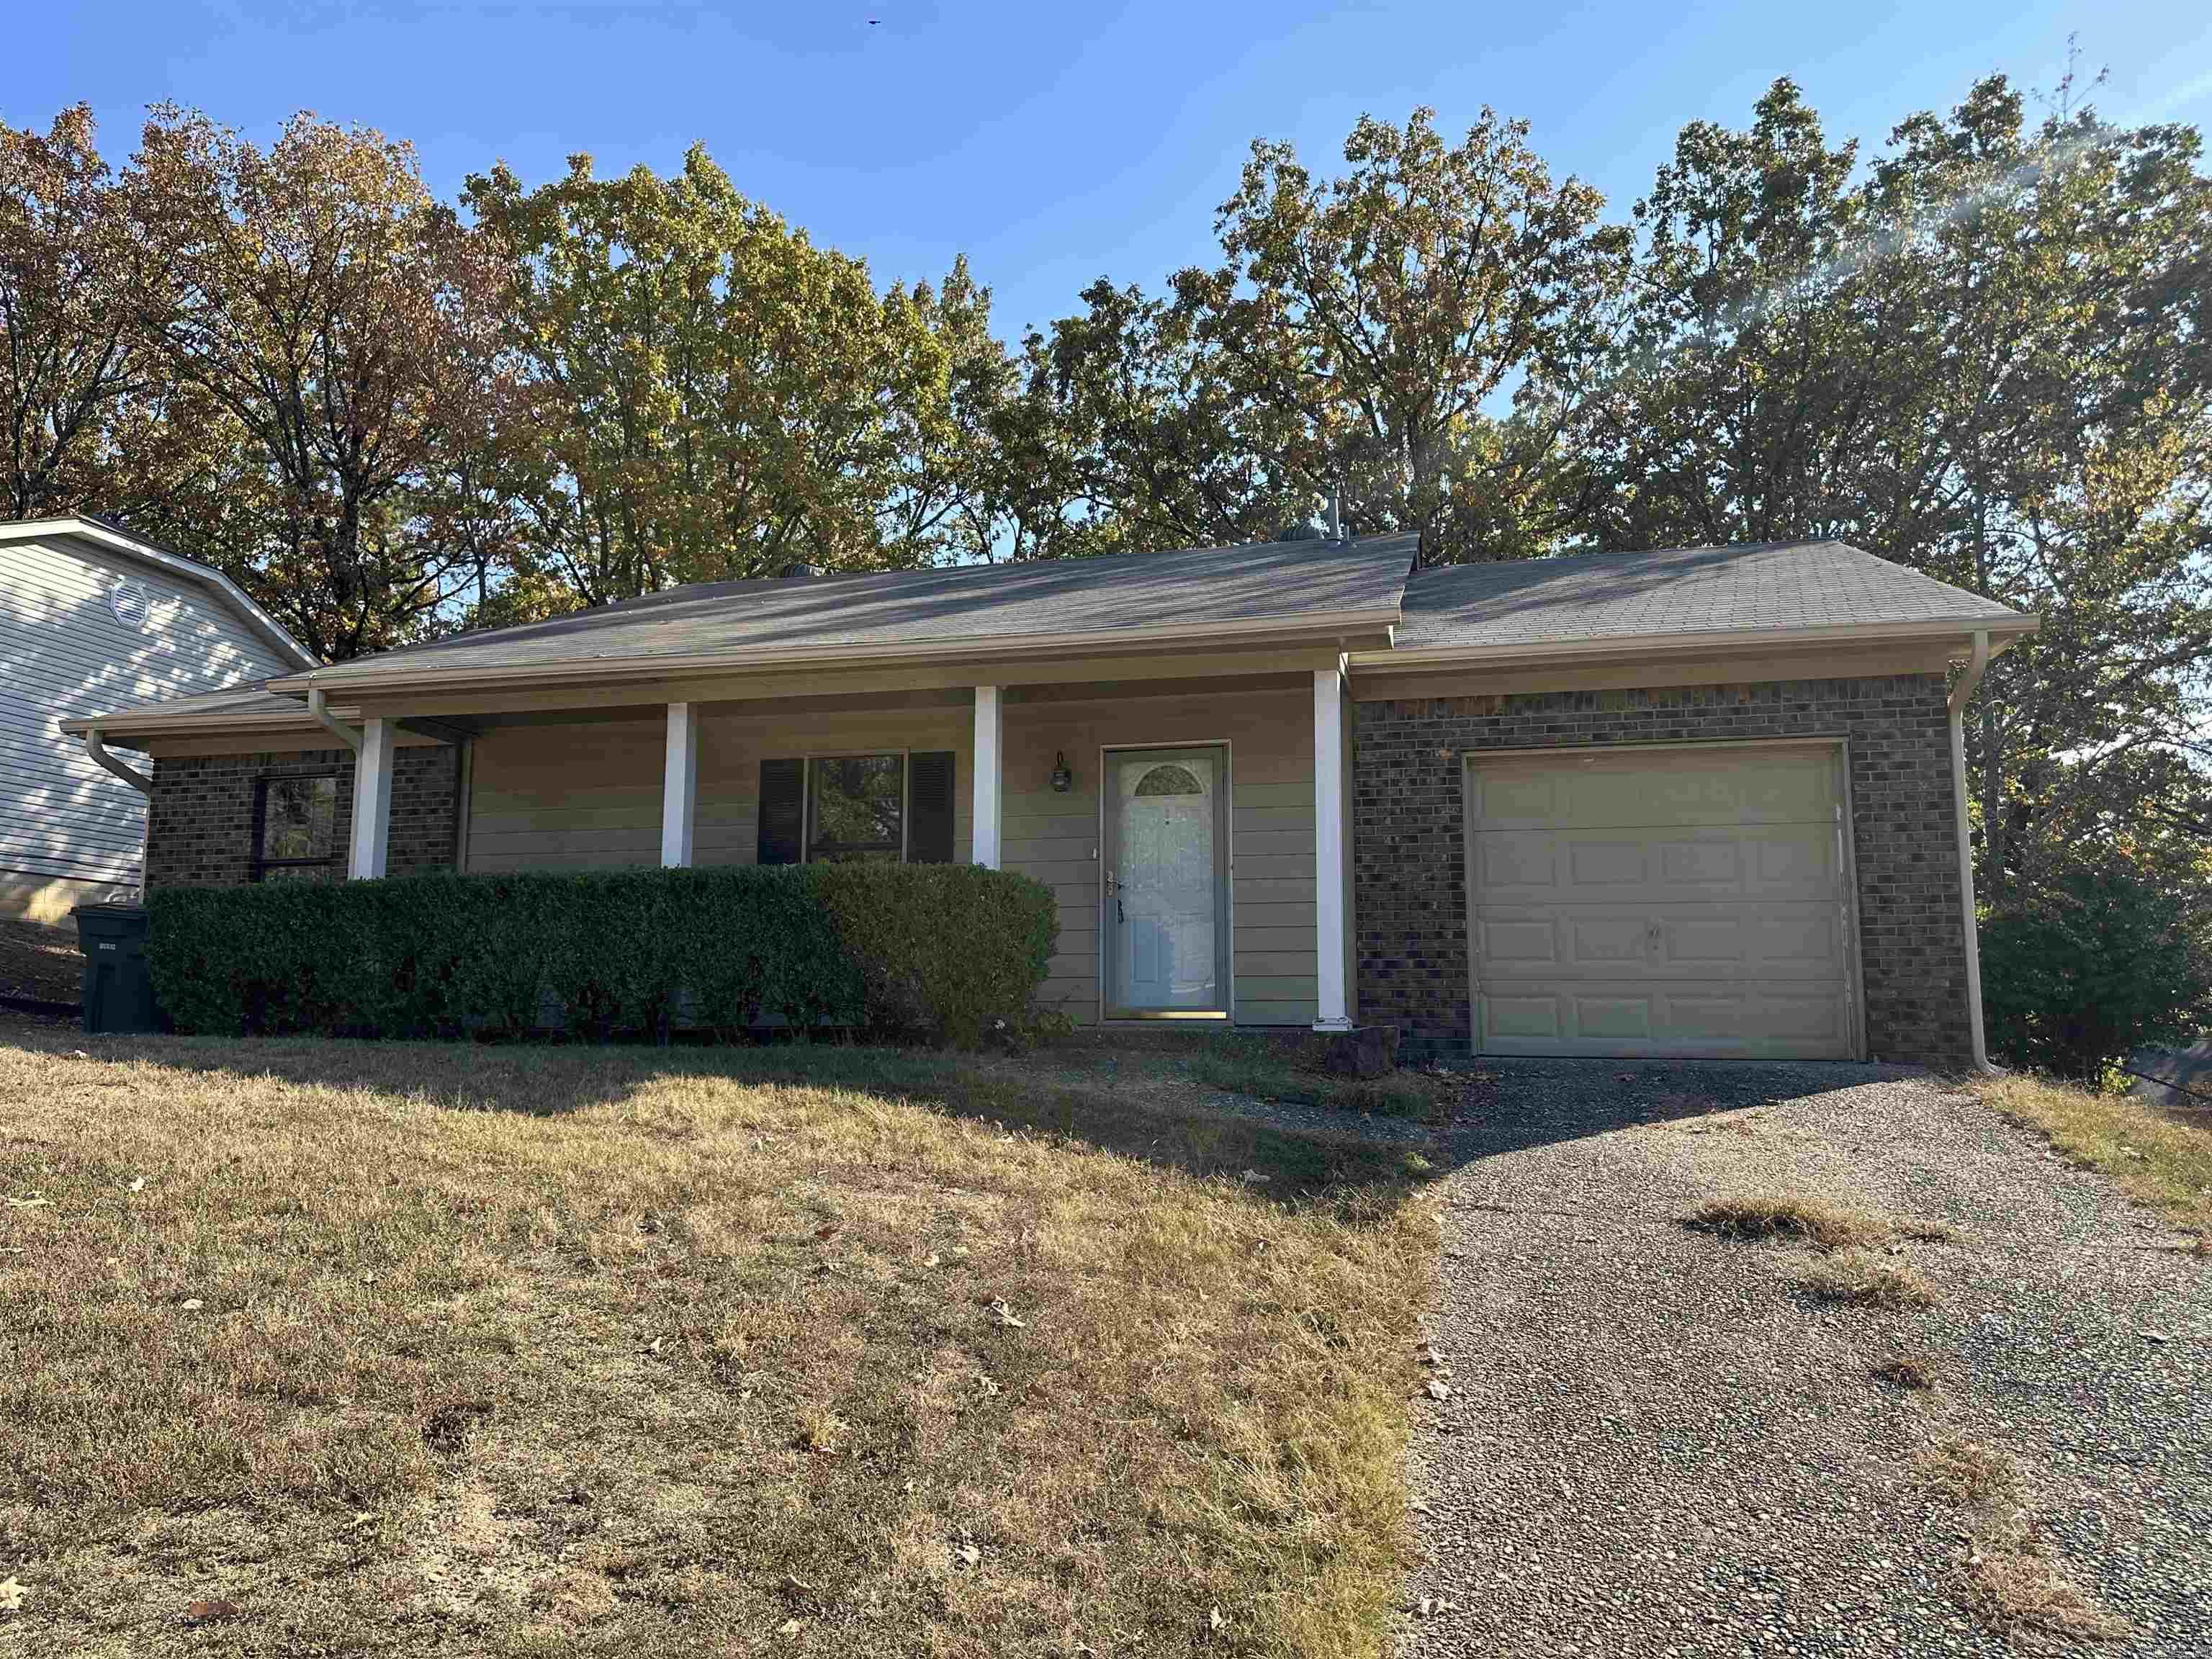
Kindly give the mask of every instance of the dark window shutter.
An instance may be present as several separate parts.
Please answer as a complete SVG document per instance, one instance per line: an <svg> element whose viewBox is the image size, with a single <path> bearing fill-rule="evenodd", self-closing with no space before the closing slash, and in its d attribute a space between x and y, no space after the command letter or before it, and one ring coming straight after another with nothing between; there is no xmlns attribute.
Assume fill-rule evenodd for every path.
<svg viewBox="0 0 2212 1659"><path fill-rule="evenodd" d="M955 836L956 756L951 750L912 754L909 757L908 798L910 819L908 835L908 862L951 864L954 859Z"/></svg>
<svg viewBox="0 0 2212 1659"><path fill-rule="evenodd" d="M805 814L805 761L795 759L763 759L761 763L757 861L762 865L787 865L802 862Z"/></svg>

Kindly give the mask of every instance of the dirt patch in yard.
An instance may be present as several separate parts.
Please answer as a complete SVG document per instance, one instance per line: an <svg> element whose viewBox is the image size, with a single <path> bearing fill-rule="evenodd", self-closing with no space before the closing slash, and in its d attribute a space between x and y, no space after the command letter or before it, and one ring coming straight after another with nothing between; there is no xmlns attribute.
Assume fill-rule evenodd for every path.
<svg viewBox="0 0 2212 1659"><path fill-rule="evenodd" d="M82 963L74 923L64 928L50 927L22 920L0 919L0 993L49 1001L76 1003L81 999Z"/></svg>
<svg viewBox="0 0 2212 1659"><path fill-rule="evenodd" d="M1042 1083L1015 1065L847 1048L689 1051L96 1039L15 1027L0 1035L0 1575L23 1586L22 1607L0 1614L0 1650L398 1653L1374 1653L1407 1557L1402 1465L1415 1317L1434 1254L1435 1221L1407 1150Z"/></svg>

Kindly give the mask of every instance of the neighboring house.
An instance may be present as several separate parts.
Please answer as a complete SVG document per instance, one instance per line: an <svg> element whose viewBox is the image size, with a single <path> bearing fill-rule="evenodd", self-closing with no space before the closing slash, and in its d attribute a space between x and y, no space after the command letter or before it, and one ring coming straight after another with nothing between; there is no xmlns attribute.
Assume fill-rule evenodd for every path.
<svg viewBox="0 0 2212 1659"><path fill-rule="evenodd" d="M1250 545L1081 561L714 584L275 678L264 691L185 700L67 722L153 755L152 884L398 873L867 859L969 861L1030 873L1058 894L1061 931L1044 996L1079 1021L1219 1020L1260 1027L1395 1023L1414 1052L1855 1057L1964 1066L1980 1048L1955 715L1988 660L2036 619L1833 542L1607 555L1414 571L1411 538Z"/></svg>
<svg viewBox="0 0 2212 1659"><path fill-rule="evenodd" d="M316 659L222 574L91 518L0 523L0 915L58 922L74 903L128 896L138 888L146 811L144 798L56 726L56 717L88 714L121 703L204 692L314 666Z"/></svg>

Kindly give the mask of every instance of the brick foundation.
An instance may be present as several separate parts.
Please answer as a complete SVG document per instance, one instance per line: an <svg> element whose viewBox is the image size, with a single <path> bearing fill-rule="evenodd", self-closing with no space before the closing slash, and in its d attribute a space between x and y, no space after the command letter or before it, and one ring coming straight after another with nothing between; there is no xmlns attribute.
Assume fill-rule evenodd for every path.
<svg viewBox="0 0 2212 1659"><path fill-rule="evenodd" d="M1923 675L1803 682L1387 701L1354 705L1353 849L1360 1019L1401 1025L1407 1054L1466 1054L1473 1030L1463 845L1462 755L1472 750L1841 736L1849 738L1851 807L1858 887L1859 940L1869 1054L1886 1061L1962 1068L1970 1055L1944 678Z"/></svg>
<svg viewBox="0 0 2212 1659"><path fill-rule="evenodd" d="M253 877L256 783L265 777L336 772L338 779L336 820L337 877L343 878L350 836L356 757L351 749L159 758L154 763L147 861L149 887L246 885ZM450 869L454 866L459 751L443 745L401 747L395 753L386 870L391 876Z"/></svg>

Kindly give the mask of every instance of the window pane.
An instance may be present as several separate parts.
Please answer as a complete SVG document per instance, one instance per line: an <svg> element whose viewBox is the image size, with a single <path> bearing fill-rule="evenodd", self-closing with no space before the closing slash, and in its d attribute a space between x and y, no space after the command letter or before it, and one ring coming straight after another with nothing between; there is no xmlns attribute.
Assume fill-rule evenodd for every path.
<svg viewBox="0 0 2212 1659"><path fill-rule="evenodd" d="M903 757L893 755L823 758L812 761L813 800L810 827L810 858L823 861L899 861L902 848Z"/></svg>
<svg viewBox="0 0 2212 1659"><path fill-rule="evenodd" d="M264 780L263 830L260 856L264 860L325 859L333 856L337 779L331 775Z"/></svg>

